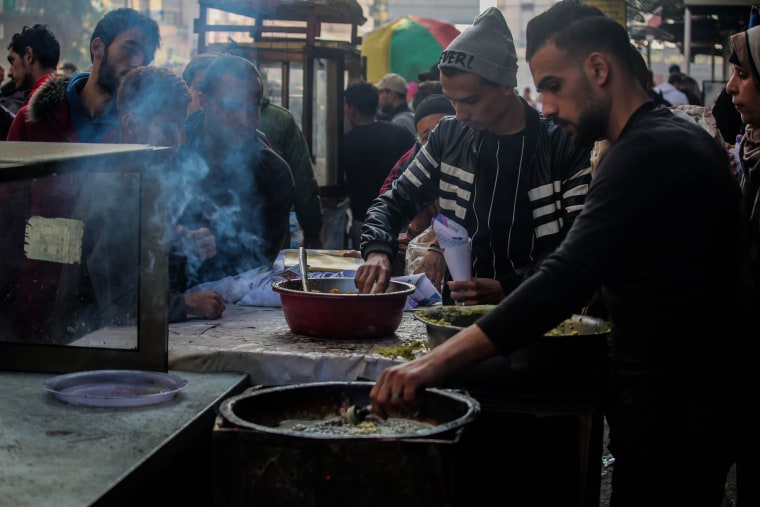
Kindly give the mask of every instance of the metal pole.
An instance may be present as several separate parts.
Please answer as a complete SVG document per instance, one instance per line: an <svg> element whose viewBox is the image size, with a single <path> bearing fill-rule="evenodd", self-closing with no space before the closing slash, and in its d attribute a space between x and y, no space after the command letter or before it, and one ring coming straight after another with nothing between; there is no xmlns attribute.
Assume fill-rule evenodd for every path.
<svg viewBox="0 0 760 507"><path fill-rule="evenodd" d="M688 75L690 74L691 48L692 33L691 18L691 14L690 9L686 5L684 12L684 46L683 51L685 59L684 73Z"/></svg>

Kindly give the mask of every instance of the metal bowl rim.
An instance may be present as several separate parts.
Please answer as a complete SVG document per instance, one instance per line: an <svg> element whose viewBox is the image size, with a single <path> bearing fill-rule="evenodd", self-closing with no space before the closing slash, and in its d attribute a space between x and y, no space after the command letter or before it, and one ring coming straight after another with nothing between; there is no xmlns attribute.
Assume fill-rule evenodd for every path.
<svg viewBox="0 0 760 507"><path fill-rule="evenodd" d="M460 326L450 325L431 322L423 317L421 312L430 311L444 311L454 309L455 312L465 309L482 310L491 310L499 305L473 305L464 307L446 306L440 306L416 309L413 313L414 318L426 324L429 329L439 329L453 331L460 331L465 328ZM573 314L567 319L562 320L577 319L587 320L591 325L598 326L604 329L588 333L573 335L542 335L547 338L557 338L591 336L596 336L609 334L610 330L610 323L603 319L592 316L580 314Z"/></svg>
<svg viewBox="0 0 760 507"><path fill-rule="evenodd" d="M481 408L478 400L467 394L450 389L438 388L427 388L426 390L439 396L444 396L454 399L467 405L468 409L465 414L455 419L419 432L387 435L348 435L344 436L313 434L298 434L294 432L260 424L244 419L236 414L233 409L234 404L243 399L254 396L258 393L266 394L291 391L304 388L335 387L343 387L358 386L370 389L376 382L364 381L324 381L266 387L255 391L248 391L229 397L220 404L219 411L228 421L240 427L266 433L308 440L381 440L391 438L400 438L415 439L439 435L453 428L461 427L471 422L479 415Z"/></svg>
<svg viewBox="0 0 760 507"><path fill-rule="evenodd" d="M399 296L401 295L408 296L412 294L416 291L416 286L410 283L406 282L391 280L390 283L404 286L403 290L389 292L368 294L338 294L322 292L311 292L307 293L302 290L292 289L281 286L287 283L291 283L301 280L299 279L291 280L280 280L272 282L272 289L283 294L288 294L305 296L324 297L344 297L348 296L359 297L378 297ZM307 279L316 281L323 280L354 280L354 278L348 277L328 277L326 278L311 278Z"/></svg>

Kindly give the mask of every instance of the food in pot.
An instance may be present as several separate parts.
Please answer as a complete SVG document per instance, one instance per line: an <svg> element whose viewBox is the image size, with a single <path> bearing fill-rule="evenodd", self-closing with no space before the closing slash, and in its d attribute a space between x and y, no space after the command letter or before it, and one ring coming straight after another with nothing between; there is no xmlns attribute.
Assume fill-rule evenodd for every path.
<svg viewBox="0 0 760 507"><path fill-rule="evenodd" d="M404 418L391 417L384 419L370 413L362 421L352 425L346 417L346 408L341 407L338 414L329 414L320 419L286 419L279 422L278 427L286 430L311 434L336 435L392 435L412 433L433 428L434 424L419 420Z"/></svg>
<svg viewBox="0 0 760 507"><path fill-rule="evenodd" d="M475 323L478 319L490 311L492 307L481 307L475 306L470 308L466 307L442 307L429 310L418 310L416 314L420 319L429 324L463 328ZM597 320L584 322L584 316L575 316L565 320L545 334L545 336L574 336L604 333L609 332L609 328L606 324L601 330Z"/></svg>

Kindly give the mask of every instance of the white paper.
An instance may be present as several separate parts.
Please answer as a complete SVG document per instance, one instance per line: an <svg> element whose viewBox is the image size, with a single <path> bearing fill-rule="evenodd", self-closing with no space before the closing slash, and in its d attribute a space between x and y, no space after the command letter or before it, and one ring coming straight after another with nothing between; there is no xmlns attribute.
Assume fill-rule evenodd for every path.
<svg viewBox="0 0 760 507"><path fill-rule="evenodd" d="M465 227L458 223L440 214L433 219L432 225L435 231L449 271L454 281L467 281L471 279L471 240Z"/></svg>

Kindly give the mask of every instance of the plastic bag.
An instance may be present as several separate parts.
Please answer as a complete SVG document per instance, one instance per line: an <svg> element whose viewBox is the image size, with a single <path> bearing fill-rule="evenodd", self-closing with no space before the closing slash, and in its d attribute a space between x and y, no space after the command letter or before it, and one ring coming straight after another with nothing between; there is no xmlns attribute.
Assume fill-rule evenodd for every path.
<svg viewBox="0 0 760 507"><path fill-rule="evenodd" d="M407 247L405 261L405 275L412 275L420 263L430 247L436 240L436 236L431 225L429 227L410 241Z"/></svg>

